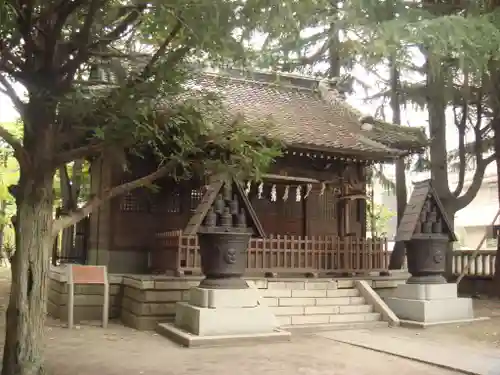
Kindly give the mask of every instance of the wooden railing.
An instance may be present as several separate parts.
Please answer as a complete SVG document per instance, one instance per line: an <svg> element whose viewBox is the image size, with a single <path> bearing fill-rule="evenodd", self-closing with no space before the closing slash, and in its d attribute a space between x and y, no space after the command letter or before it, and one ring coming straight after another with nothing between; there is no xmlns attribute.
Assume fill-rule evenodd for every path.
<svg viewBox="0 0 500 375"><path fill-rule="evenodd" d="M251 239L247 255L247 272L252 273L356 273L379 272L387 270L388 260L387 239L340 238L331 236L304 237L292 236L271 236L263 239L255 238ZM183 236L181 231L176 231L157 234L155 250L152 257L152 265L155 270L161 272L173 271L179 273L189 272L198 273L201 267L197 237Z"/></svg>
<svg viewBox="0 0 500 375"><path fill-rule="evenodd" d="M474 255L475 251L471 250L457 250L453 252L453 273L456 275L460 275L462 271L467 268L465 276L472 276L489 278L494 276L495 268L496 250L480 250L475 258Z"/></svg>

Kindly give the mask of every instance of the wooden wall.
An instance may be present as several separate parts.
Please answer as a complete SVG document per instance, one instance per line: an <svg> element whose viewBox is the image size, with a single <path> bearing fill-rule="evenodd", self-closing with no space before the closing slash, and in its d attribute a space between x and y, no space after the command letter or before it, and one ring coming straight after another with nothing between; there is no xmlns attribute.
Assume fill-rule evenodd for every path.
<svg viewBox="0 0 500 375"><path fill-rule="evenodd" d="M296 183L288 182L289 186L288 198L283 200L286 184L282 181L271 181L265 184L262 200L258 198L257 186L253 184L249 197L267 235L283 235L312 236L331 235L364 237L366 228L365 202L361 200L348 201L339 199L337 187L345 192L345 162L330 160L308 165L306 161L289 158L284 158L275 162L269 173L300 177L304 177L330 181L330 186L320 195L321 185L315 184L307 199L296 200ZM112 200L92 215L90 249L108 250L108 262L112 262L119 252L129 253L130 264L118 267L120 272L134 268L146 268L149 251L152 249L155 233L183 229L200 201L202 196L201 183L189 182L177 185L160 180L161 191L155 192L143 187ZM92 166L92 192L103 191L126 180L145 173L141 168L131 176L110 167L107 163L99 162ZM356 165L350 170L358 174L357 178L361 179L364 172L362 165ZM270 191L272 184L276 184L277 199L274 203L270 199ZM302 196L306 191L307 183L302 185Z"/></svg>

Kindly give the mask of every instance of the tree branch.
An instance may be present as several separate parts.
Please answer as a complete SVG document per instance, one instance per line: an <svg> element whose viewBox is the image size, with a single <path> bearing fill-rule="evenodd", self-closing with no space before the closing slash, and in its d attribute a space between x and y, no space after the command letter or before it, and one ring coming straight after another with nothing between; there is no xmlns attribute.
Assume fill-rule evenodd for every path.
<svg viewBox="0 0 500 375"><path fill-rule="evenodd" d="M457 198L456 203L457 211L467 206L476 196L482 184L485 172L487 166L496 159L496 154L492 154L477 165L477 168L474 174L472 182L470 186L465 194Z"/></svg>
<svg viewBox="0 0 500 375"><path fill-rule="evenodd" d="M102 152L105 146L102 141L98 143L90 143L86 145L79 147L74 148L60 153L54 158L54 163L57 167L76 160L83 159L94 154Z"/></svg>
<svg viewBox="0 0 500 375"><path fill-rule="evenodd" d="M87 216L101 204L113 198L143 186L148 186L158 179L168 174L173 163L170 163L162 166L154 172L137 179L112 188L103 192L103 193L92 198L81 208L72 212L62 216L54 221L52 235L55 236L62 230L70 226L75 224Z"/></svg>
<svg viewBox="0 0 500 375"><path fill-rule="evenodd" d="M14 137L14 135L4 128L5 127L0 126L0 137L8 144L13 148L15 157L18 161L21 166L25 166L28 159L24 148L21 143L18 139Z"/></svg>
<svg viewBox="0 0 500 375"><path fill-rule="evenodd" d="M85 21L87 28L76 34L72 43L75 47L74 49L70 49L68 56L68 61L63 66L61 70L66 76L66 81L71 81L75 72L76 72L85 59L95 50L100 51L116 40L132 25L139 19L146 7L146 5L141 5L136 7L111 31L95 42L90 45L88 45L90 29L92 22L91 14L97 12L98 8L90 8ZM69 59L69 56L73 54L76 51L78 51L74 59ZM94 6L98 6L98 1L94 0L93 1Z"/></svg>
<svg viewBox="0 0 500 375"><path fill-rule="evenodd" d="M171 31L160 46L156 52L151 58L141 73L140 78L145 79L151 75L153 67L156 63L165 53L167 49L175 37L180 31L182 28L182 21L180 17L178 17L177 22Z"/></svg>
<svg viewBox="0 0 500 375"><path fill-rule="evenodd" d="M4 87L4 89L0 89L3 93L7 95L10 99L21 116L24 116L24 113L25 105L19 97L15 91L15 90L12 85L8 82L7 78L0 74L0 82Z"/></svg>
<svg viewBox="0 0 500 375"><path fill-rule="evenodd" d="M466 163L465 140L465 135L467 115L467 103L465 99L463 100L461 118L459 119L457 118L457 114L455 114L455 122L457 125L459 137L459 145L458 149L459 159L459 166L458 181L456 189L453 192L453 194L456 198L460 195L463 189L465 180L465 174L467 163ZM454 112L456 111L455 105L453 108Z"/></svg>

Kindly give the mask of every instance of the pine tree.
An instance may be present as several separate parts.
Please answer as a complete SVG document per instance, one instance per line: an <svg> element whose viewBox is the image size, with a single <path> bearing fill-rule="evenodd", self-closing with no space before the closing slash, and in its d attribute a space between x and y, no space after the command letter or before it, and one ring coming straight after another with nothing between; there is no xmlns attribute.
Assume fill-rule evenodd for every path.
<svg viewBox="0 0 500 375"><path fill-rule="evenodd" d="M450 218L454 218L455 213L471 202L480 188L486 166L495 159L495 155L484 155L490 143L491 118L490 106L485 100L487 92L483 89L489 60L498 58L498 34L492 13L486 10L486 6L493 6L480 1L463 4L452 1L436 3L430 0L409 3L401 0L382 1L354 0L332 4L320 2L314 3L318 6L315 18L304 11L293 13L301 21L293 32L283 32L273 36L277 52L285 45L287 61L296 68L302 66L310 70L314 65L324 62L335 68L339 60L344 72L356 61L368 68L391 62L391 70L397 69L403 78L409 73L419 73L423 79L418 82L401 80L395 97L395 87L385 78L387 90L376 95L372 98L392 98L393 106L396 98L400 100L400 105L416 105L427 111L430 125L430 162L420 159L419 164L429 166L434 184ZM453 162L459 173L459 184L452 192L448 185L449 155L446 149L446 126L456 126L459 140L459 149ZM321 41L315 53L307 55L307 46L310 40L304 37L306 28L315 26L321 32L314 34L315 42ZM471 162L476 166L472 185L464 192L465 171ZM328 44L332 19L336 20L340 46L335 44ZM417 67L412 58L416 49L425 56L426 64ZM456 115L453 123L447 124L446 111L450 107ZM469 128L475 140L470 145L465 141ZM348 62L341 59L346 50L352 55ZM332 53L328 46L336 46L337 52ZM451 272L451 255L447 267ZM278 54L282 62L286 56ZM492 35L491 41L483 35ZM406 202L400 193L400 202ZM296 46L293 54L291 46Z"/></svg>

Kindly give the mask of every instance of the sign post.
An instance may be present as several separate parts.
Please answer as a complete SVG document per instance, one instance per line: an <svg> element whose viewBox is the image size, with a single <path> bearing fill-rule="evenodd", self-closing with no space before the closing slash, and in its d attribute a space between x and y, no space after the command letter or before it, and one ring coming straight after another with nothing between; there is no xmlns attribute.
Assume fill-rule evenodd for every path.
<svg viewBox="0 0 500 375"><path fill-rule="evenodd" d="M82 265L68 264L67 267L68 302L68 328L72 330L74 323L74 307L75 285L103 285L104 289L104 297L102 319L102 327L106 329L109 318L109 286L107 270L106 266L98 266Z"/></svg>

